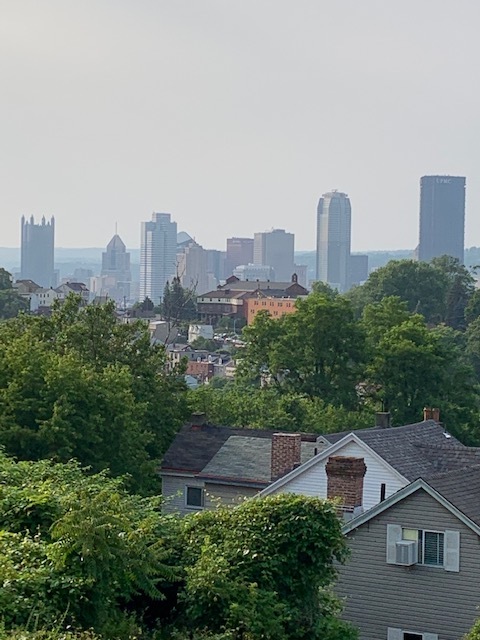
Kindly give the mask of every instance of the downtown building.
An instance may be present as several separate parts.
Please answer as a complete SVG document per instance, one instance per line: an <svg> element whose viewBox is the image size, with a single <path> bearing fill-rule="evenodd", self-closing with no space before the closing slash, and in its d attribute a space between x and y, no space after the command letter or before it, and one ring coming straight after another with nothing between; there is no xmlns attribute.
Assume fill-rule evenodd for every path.
<svg viewBox="0 0 480 640"><path fill-rule="evenodd" d="M43 215L40 224L35 224L33 214L28 221L22 215L21 222L21 272L20 279L25 280L31 280L40 286L47 289L56 286L56 281L54 267L54 243L55 221L53 216L48 223Z"/></svg>
<svg viewBox="0 0 480 640"><path fill-rule="evenodd" d="M368 278L368 256L351 254L351 204L348 194L334 190L323 194L319 201L317 209L317 228L316 279L327 284L340 292L348 291L352 286L360 283Z"/></svg>
<svg viewBox="0 0 480 640"><path fill-rule="evenodd" d="M429 261L433 258L447 255L456 258L463 264L464 258L465 197L466 177L459 177L433 175L435 176L423 176L420 181L420 224L418 254L418 259L422 261Z"/></svg>
<svg viewBox="0 0 480 640"><path fill-rule="evenodd" d="M295 272L294 249L294 234L289 233L282 229L272 229L270 232L254 233L253 258L253 265L260 265L272 267L276 281L283 282L289 282ZM247 261L239 264L249 264Z"/></svg>
<svg viewBox="0 0 480 640"><path fill-rule="evenodd" d="M177 249L177 223L172 221L170 213L152 213L152 221L141 222L140 278L140 301L147 297L157 306L162 300L166 283L171 282L176 273Z"/></svg>

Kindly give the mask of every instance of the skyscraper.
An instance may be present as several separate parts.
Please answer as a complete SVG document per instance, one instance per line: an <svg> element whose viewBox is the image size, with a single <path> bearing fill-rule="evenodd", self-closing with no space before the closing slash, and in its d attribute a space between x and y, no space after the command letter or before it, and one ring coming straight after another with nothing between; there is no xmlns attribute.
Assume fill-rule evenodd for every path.
<svg viewBox="0 0 480 640"><path fill-rule="evenodd" d="M112 238L106 247L106 251L102 253L102 268L101 275L105 280L104 288L107 295L119 302L130 297L131 270L130 269L130 253L126 252L126 247L120 236L116 233Z"/></svg>
<svg viewBox="0 0 480 640"><path fill-rule="evenodd" d="M48 288L56 286L54 268L54 234L55 224L54 217L47 223L44 215L40 224L35 224L33 214L28 222L23 215L21 221L21 279L28 279L32 280L42 287Z"/></svg>
<svg viewBox="0 0 480 640"><path fill-rule="evenodd" d="M341 292L345 291L349 288L350 272L351 237L351 204L347 194L334 190L334 191L323 194L319 201L317 209L317 267L316 276L317 280L324 282L337 289Z"/></svg>
<svg viewBox="0 0 480 640"><path fill-rule="evenodd" d="M249 264L253 262L253 258L254 242L253 238L235 237L227 238L225 266L225 277L232 275L234 268L240 265Z"/></svg>
<svg viewBox="0 0 480 640"><path fill-rule="evenodd" d="M290 281L295 270L294 259L294 234L289 233L282 229L272 229L270 232L254 233L253 264L259 265L269 266L273 268L276 282L286 282Z"/></svg>
<svg viewBox="0 0 480 640"><path fill-rule="evenodd" d="M436 176L423 176L420 181L420 228L418 254L419 260L428 261L435 257L447 255L457 258L463 264L464 258L465 193L466 177Z"/></svg>
<svg viewBox="0 0 480 640"><path fill-rule="evenodd" d="M166 282L172 280L176 273L177 229L177 223L171 221L171 215L167 213L152 213L152 221L142 222L141 229L140 274L140 299L144 300L148 296L157 305L162 299Z"/></svg>

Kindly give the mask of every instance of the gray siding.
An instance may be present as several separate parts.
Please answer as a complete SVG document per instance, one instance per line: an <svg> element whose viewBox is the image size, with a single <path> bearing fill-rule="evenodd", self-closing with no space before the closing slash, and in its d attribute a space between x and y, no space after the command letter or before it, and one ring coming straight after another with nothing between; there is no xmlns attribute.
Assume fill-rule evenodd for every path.
<svg viewBox="0 0 480 640"><path fill-rule="evenodd" d="M199 510L191 507L187 508L185 504L185 486L193 486L204 487L204 482L188 476L162 476L162 494L165 499L165 503L163 508L166 513L177 513L184 515L195 512Z"/></svg>
<svg viewBox="0 0 480 640"><path fill-rule="evenodd" d="M201 510L185 506L185 486L196 486L205 488L205 509L215 509L219 504L229 506L233 506L242 502L244 499L252 497L258 493L259 489L209 483L206 483L202 480L187 476L170 476L164 475L162 478L162 494L165 499L164 511L168 513L178 513L182 515L186 515Z"/></svg>
<svg viewBox="0 0 480 640"><path fill-rule="evenodd" d="M359 627L361 640L387 640L387 626L411 631L438 634L438 640L459 640L469 629L479 614L477 608L480 604L480 542L479 537L423 490L419 490L349 534L349 544L352 553L346 565L340 567L337 593L346 600L343 617ZM441 568L423 566L403 567L386 563L386 524L397 524L403 527L441 530L450 529L460 531L460 572L448 572Z"/></svg>
<svg viewBox="0 0 480 640"><path fill-rule="evenodd" d="M258 489L247 487L240 487L236 486L207 483L205 486L206 493L205 500L205 504L206 508L211 509L220 504L227 506L234 506L239 504L248 498L252 497L258 493Z"/></svg>

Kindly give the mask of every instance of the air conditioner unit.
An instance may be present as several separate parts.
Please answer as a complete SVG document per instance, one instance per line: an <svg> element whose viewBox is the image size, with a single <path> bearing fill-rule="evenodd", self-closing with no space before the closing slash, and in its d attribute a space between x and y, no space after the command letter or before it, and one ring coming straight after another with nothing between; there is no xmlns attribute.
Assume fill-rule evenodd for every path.
<svg viewBox="0 0 480 640"><path fill-rule="evenodd" d="M415 541L406 540L396 541L396 564L407 566L415 565L418 561L418 543Z"/></svg>

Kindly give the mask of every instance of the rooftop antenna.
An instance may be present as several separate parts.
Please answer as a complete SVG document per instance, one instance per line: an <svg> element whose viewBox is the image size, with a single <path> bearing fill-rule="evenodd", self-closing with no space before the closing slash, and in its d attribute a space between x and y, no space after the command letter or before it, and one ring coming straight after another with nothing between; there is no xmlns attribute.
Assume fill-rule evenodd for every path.
<svg viewBox="0 0 480 640"><path fill-rule="evenodd" d="M118 224L119 223L115 222L115 235L118 235Z"/></svg>

